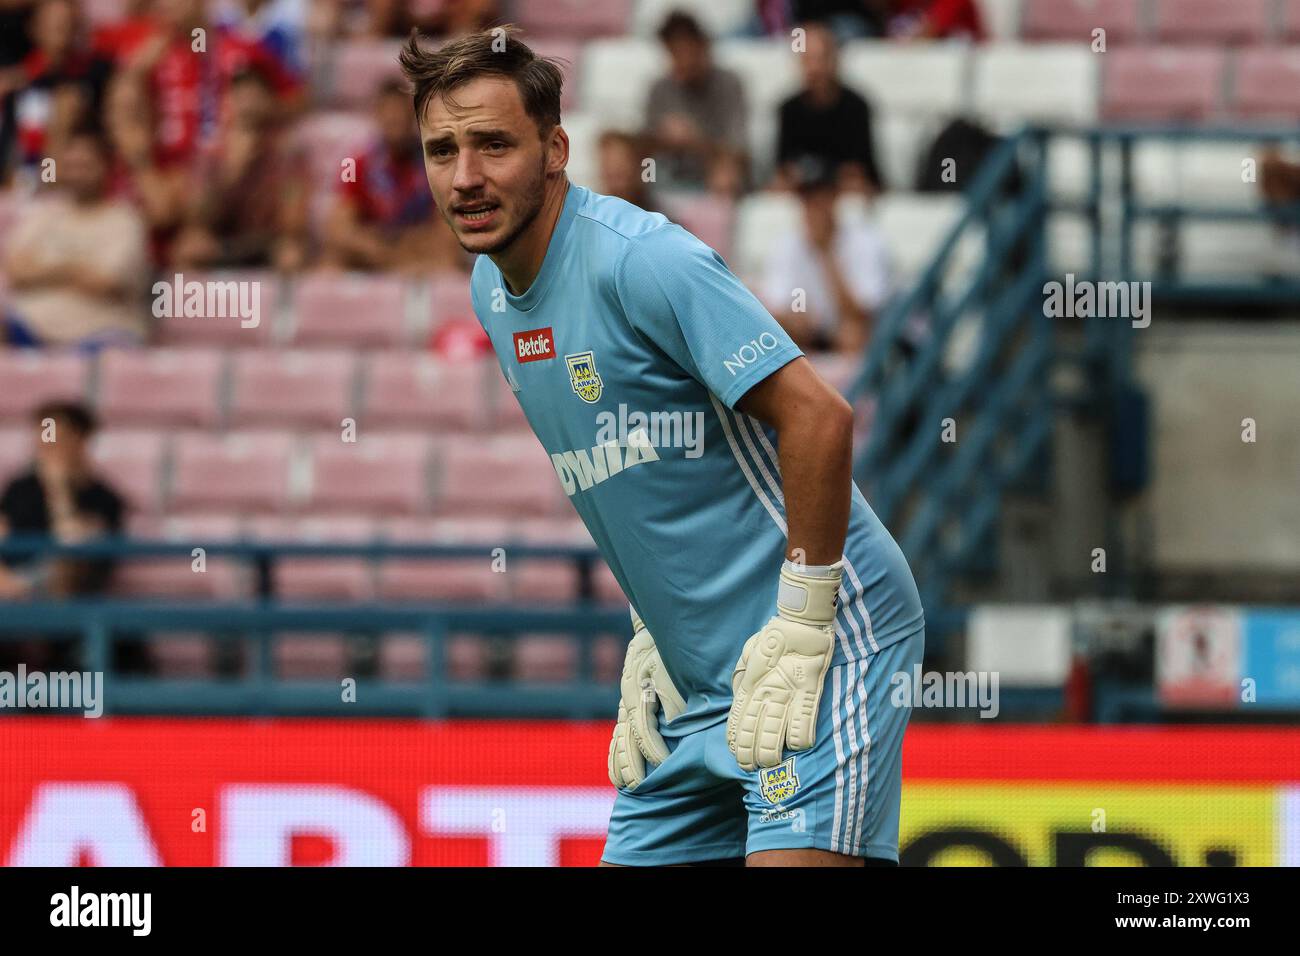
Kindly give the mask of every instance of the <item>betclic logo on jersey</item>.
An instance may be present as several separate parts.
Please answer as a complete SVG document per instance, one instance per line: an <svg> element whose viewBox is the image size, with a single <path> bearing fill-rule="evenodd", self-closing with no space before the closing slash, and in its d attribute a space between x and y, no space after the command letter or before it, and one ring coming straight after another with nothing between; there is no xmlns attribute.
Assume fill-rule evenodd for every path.
<svg viewBox="0 0 1300 956"><path fill-rule="evenodd" d="M556 357L556 353L552 326L543 328L513 333L513 339L515 355L518 362L523 363L552 359Z"/></svg>

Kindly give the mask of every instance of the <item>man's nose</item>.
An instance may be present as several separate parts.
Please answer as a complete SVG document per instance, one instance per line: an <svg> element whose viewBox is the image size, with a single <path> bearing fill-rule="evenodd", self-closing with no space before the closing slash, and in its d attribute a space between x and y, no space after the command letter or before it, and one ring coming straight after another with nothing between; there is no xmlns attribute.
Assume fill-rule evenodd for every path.
<svg viewBox="0 0 1300 956"><path fill-rule="evenodd" d="M469 192L477 190L483 185L484 179L477 154L472 150L461 150L457 156L455 173L452 186L456 191Z"/></svg>

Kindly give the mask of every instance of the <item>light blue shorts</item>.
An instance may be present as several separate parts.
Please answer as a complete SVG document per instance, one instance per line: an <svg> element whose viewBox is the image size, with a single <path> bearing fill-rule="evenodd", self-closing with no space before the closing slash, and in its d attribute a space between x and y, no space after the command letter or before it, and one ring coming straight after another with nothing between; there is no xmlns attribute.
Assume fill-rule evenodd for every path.
<svg viewBox="0 0 1300 956"><path fill-rule="evenodd" d="M807 751L789 752L781 765L751 773L741 769L727 746L725 722L667 742L672 753L661 766L648 765L646 779L633 791L620 790L613 808L603 859L613 864L648 866L698 862L740 857L762 850L809 848L898 862L902 740L910 715L910 694L900 705L893 702L893 674L908 673L923 660L924 635L922 630L862 659L830 668L818 713L815 745Z"/></svg>

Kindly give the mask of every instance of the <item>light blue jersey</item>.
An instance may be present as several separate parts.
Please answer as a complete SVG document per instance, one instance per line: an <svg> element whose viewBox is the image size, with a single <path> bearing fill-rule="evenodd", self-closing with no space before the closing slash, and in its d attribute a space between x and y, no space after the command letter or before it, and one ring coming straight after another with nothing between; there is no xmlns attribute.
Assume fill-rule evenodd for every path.
<svg viewBox="0 0 1300 956"><path fill-rule="evenodd" d="M784 498L773 431L734 407L750 388L803 353L712 249L663 216L571 184L540 272L523 296L510 295L498 267L486 256L479 256L472 277L473 304L528 421L553 461L559 479L625 594L647 624L672 680L688 701L687 712L662 729L666 737L680 737L725 721L731 702L731 674L745 641L774 615L778 576L787 546ZM855 486L846 543L833 666L857 662L923 629L922 609L913 579L898 547Z"/></svg>

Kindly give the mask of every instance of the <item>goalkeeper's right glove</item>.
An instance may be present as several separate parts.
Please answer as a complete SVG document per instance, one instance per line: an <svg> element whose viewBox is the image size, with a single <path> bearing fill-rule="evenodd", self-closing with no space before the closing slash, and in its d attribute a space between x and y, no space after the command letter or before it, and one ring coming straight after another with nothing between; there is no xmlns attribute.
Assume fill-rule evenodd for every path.
<svg viewBox="0 0 1300 956"><path fill-rule="evenodd" d="M631 610L634 635L628 647L621 679L621 697L616 724L610 746L608 762L609 777L616 788L631 790L641 783L646 774L646 760L656 765L664 763L670 753L657 726L656 715L662 705L665 719L671 722L685 710L685 702L667 674L652 638L636 611Z"/></svg>

